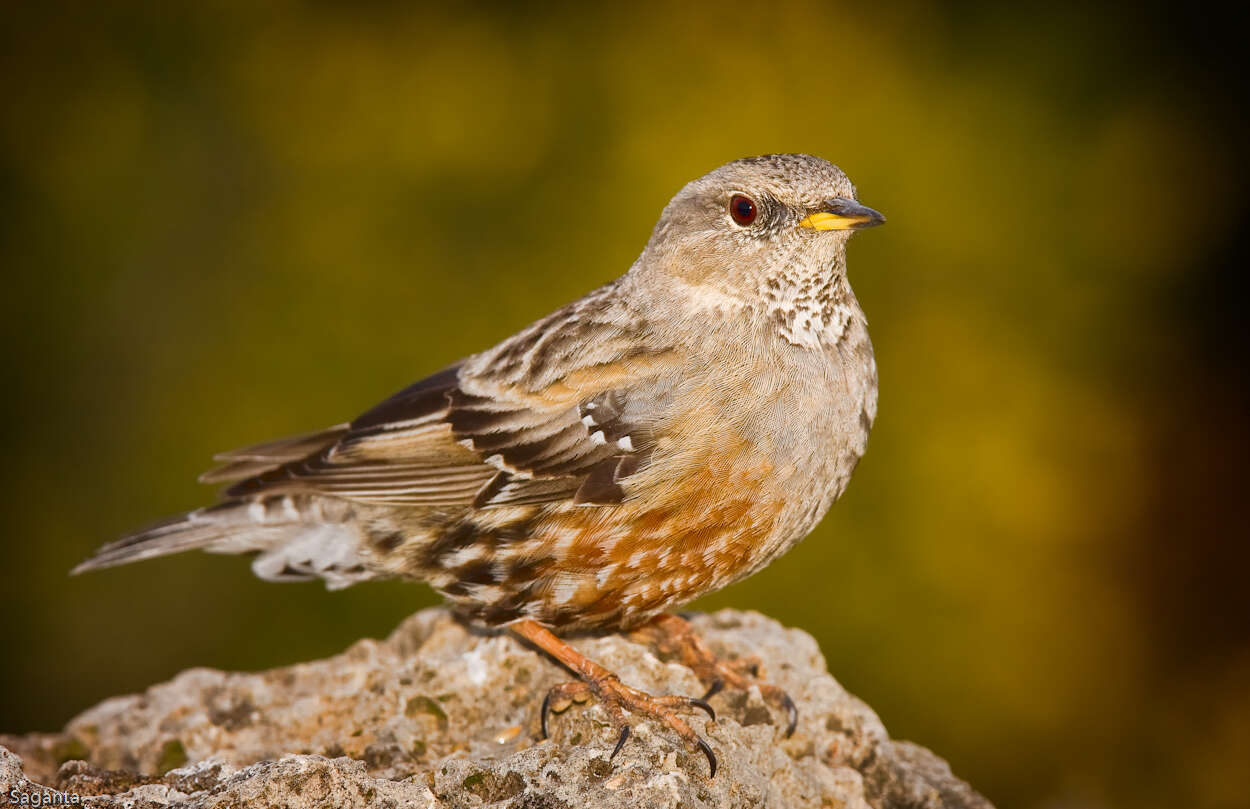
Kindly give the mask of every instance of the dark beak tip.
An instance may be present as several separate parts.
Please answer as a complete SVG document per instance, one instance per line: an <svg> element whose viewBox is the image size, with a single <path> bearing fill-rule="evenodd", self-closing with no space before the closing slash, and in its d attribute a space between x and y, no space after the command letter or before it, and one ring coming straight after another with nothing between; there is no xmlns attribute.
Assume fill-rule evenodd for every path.
<svg viewBox="0 0 1250 809"><path fill-rule="evenodd" d="M887 221L885 216L874 209L860 205L857 211L847 214L857 217L858 221L853 226L854 230L864 229L881 225Z"/></svg>
<svg viewBox="0 0 1250 809"><path fill-rule="evenodd" d="M840 216L860 219L851 229L860 229L877 226L886 222L886 217L878 211L867 206L854 199L840 197L830 201L826 210L831 213Z"/></svg>

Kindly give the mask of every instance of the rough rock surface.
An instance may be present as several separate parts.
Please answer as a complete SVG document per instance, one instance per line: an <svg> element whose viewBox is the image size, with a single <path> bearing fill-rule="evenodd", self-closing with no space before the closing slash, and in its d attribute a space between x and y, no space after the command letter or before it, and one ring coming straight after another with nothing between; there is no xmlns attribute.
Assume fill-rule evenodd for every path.
<svg viewBox="0 0 1250 809"><path fill-rule="evenodd" d="M783 738L785 717L767 708L757 693L723 693L711 699L719 721L692 716L693 723L717 752L721 771L709 780L707 761L664 729L642 720L614 762L607 761L616 738L604 710L592 701L551 717L552 740L538 740L538 707L546 690L569 677L558 665L506 634L477 631L458 622L445 611L433 608L411 616L385 641L362 640L337 657L254 674L192 669L139 695L112 698L81 714L60 733L0 737L0 796L28 795L27 804L47 803L52 788L94 807L404 807L546 809L677 807L990 807L989 803L952 774L944 762L920 746L890 740L877 715L833 681L812 637L755 613L727 611L695 618L695 624L714 649L731 657L757 655L767 663L767 676L791 694L801 711L798 729L790 739ZM654 693L700 694L703 689L689 670L624 637L576 638L573 645L619 673L624 682Z"/></svg>

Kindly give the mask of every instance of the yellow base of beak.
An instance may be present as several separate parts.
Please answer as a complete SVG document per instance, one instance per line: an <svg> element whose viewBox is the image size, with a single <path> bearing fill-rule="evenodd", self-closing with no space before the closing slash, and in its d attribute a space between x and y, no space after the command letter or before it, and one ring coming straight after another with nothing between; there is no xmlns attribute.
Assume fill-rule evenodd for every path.
<svg viewBox="0 0 1250 809"><path fill-rule="evenodd" d="M879 212L850 199L839 198L830 201L829 210L811 212L799 222L801 227L818 231L837 230L851 230L874 226L882 223L886 220Z"/></svg>
<svg viewBox="0 0 1250 809"><path fill-rule="evenodd" d="M857 218L844 217L829 213L817 212L806 216L799 223L801 227L820 231L829 230L844 230L853 228Z"/></svg>
<svg viewBox="0 0 1250 809"><path fill-rule="evenodd" d="M808 215L799 222L800 227L819 231L836 230L849 230L867 226L871 223L875 224L870 216L842 216L825 212L816 212Z"/></svg>

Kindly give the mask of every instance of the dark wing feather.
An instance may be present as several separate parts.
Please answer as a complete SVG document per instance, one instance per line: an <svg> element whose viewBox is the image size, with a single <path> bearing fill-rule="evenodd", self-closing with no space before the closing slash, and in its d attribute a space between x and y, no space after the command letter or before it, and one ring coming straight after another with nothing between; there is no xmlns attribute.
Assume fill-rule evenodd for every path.
<svg viewBox="0 0 1250 809"><path fill-rule="evenodd" d="M264 471L229 487L228 496L245 496L267 491L297 491L321 493L364 502L428 506L528 504L568 499L583 503L617 503L625 496L619 481L644 465L652 443L638 407L630 407L638 383L655 374L656 357L613 343L620 329L578 319L577 311L569 307L534 325L488 353L439 372L395 394L347 425L316 434L329 443L322 445L306 436L261 446L279 448L258 453ZM228 465L209 474L216 480L236 479L240 464L255 462L245 449L223 456ZM303 446L312 448L307 454L279 461L282 452ZM533 381L537 376L543 384L537 390L516 383L517 378ZM591 342L594 348L578 354L570 341ZM526 363L546 363L541 375Z"/></svg>
<svg viewBox="0 0 1250 809"><path fill-rule="evenodd" d="M351 422L350 428L357 433L374 428L394 429L444 410L449 402L448 395L456 388L461 364L455 364L417 382L386 399Z"/></svg>
<svg viewBox="0 0 1250 809"><path fill-rule="evenodd" d="M222 462L219 466L202 474L198 480L203 483L214 483L234 481L257 475L286 463L301 459L330 447L349 431L349 424L340 424L322 431L300 435L249 446L214 456L214 460Z"/></svg>
<svg viewBox="0 0 1250 809"><path fill-rule="evenodd" d="M469 501L495 471L483 466L477 456L456 444L444 419L448 413L451 393L456 387L459 366L452 366L400 391L356 419L328 445L233 485L225 492L229 496L245 496L265 491L295 491L316 492L365 501L403 503L452 504Z"/></svg>

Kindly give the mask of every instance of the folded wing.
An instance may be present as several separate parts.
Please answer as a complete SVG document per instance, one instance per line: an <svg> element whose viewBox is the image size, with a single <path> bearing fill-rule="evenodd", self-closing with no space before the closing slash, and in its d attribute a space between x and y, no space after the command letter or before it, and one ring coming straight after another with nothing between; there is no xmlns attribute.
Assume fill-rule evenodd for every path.
<svg viewBox="0 0 1250 809"><path fill-rule="evenodd" d="M652 445L655 410L666 400L662 377L673 352L645 350L622 339L620 326L591 318L568 306L486 353L444 370L406 388L351 422L317 433L245 448L218 457L225 464L203 476L203 480L230 482L228 497L248 497L264 493L317 493L368 503L439 507L485 507L566 500L590 504L619 502L627 495L620 482L646 464Z"/></svg>

